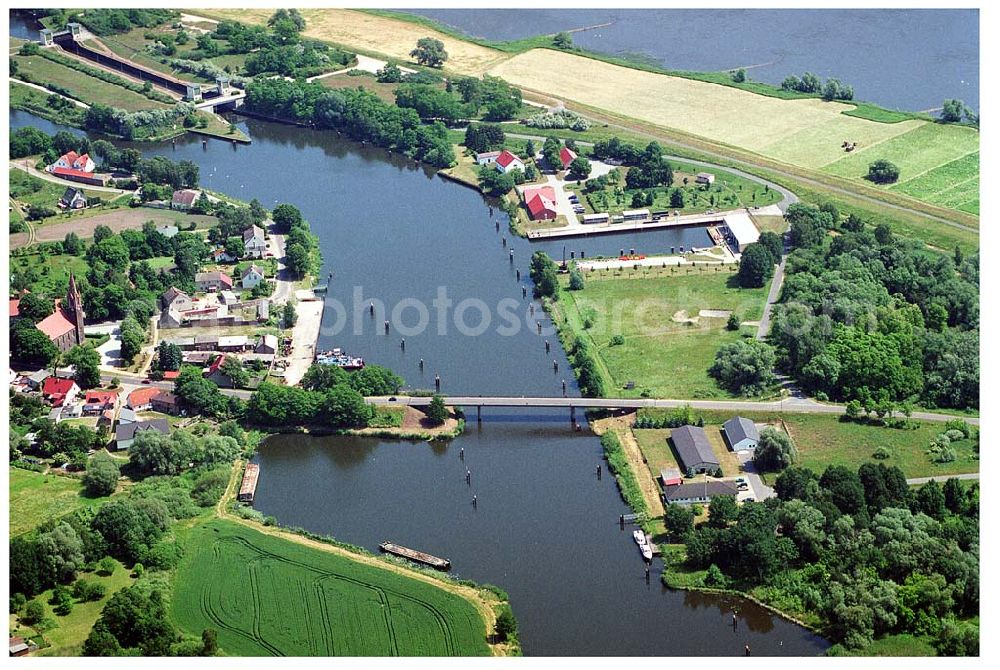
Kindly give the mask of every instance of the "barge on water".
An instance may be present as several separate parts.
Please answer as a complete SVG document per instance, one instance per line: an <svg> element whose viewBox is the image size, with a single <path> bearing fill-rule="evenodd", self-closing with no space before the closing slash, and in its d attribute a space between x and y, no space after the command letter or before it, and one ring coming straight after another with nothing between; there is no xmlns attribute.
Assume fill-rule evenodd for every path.
<svg viewBox="0 0 1000 670"><path fill-rule="evenodd" d="M427 565L440 570L448 570L452 567L449 560L433 556L429 554L388 542L384 542L379 545L382 551L391 554L419 563Z"/></svg>
<svg viewBox="0 0 1000 670"><path fill-rule="evenodd" d="M240 502L252 504L254 500L255 491L257 486L259 475L259 465L255 463L249 463L246 467L237 499Z"/></svg>
<svg viewBox="0 0 1000 670"><path fill-rule="evenodd" d="M356 357L348 355L340 348L336 348L331 350L318 352L315 355L315 363L322 365L333 365L348 370L361 370L365 365L364 359L360 357Z"/></svg>

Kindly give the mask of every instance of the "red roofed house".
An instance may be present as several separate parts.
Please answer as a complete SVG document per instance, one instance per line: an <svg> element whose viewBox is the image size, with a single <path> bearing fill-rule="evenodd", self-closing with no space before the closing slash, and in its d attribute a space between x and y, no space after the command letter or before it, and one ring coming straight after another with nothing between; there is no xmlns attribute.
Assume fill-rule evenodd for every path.
<svg viewBox="0 0 1000 670"><path fill-rule="evenodd" d="M72 400L80 393L80 388L73 379L67 379L50 376L45 381L42 387L42 394L44 399L53 407L59 407Z"/></svg>
<svg viewBox="0 0 1000 670"><path fill-rule="evenodd" d="M12 322L17 319L20 315L19 308L20 298L9 298L9 322L13 323Z"/></svg>
<svg viewBox="0 0 1000 670"><path fill-rule="evenodd" d="M180 375L180 371L163 371L163 380L168 381L176 380Z"/></svg>
<svg viewBox="0 0 1000 670"><path fill-rule="evenodd" d="M525 172L525 165L519 158L508 150L503 150L496 159L495 163L498 171L502 173L507 173L515 169Z"/></svg>
<svg viewBox="0 0 1000 670"><path fill-rule="evenodd" d="M563 147L560 151L560 159L564 170L569 168L569 166L576 157L577 159L577 154L573 151L567 147Z"/></svg>
<svg viewBox="0 0 1000 670"><path fill-rule="evenodd" d="M171 202L171 209L182 210L190 210L201 196L201 191L190 189L183 189L174 191Z"/></svg>
<svg viewBox="0 0 1000 670"><path fill-rule="evenodd" d="M544 186L528 188L523 191L524 202L533 220L549 220L553 219L557 216L555 191L553 186Z"/></svg>
<svg viewBox="0 0 1000 670"><path fill-rule="evenodd" d="M199 291L217 291L233 289L233 280L226 274L219 272L204 272L195 274L195 283Z"/></svg>
<svg viewBox="0 0 1000 670"><path fill-rule="evenodd" d="M109 410L113 411L117 403L118 397L118 391L112 391L90 390L85 393L85 398L83 410L83 414L100 414Z"/></svg>
<svg viewBox="0 0 1000 670"><path fill-rule="evenodd" d="M37 328L47 335L60 351L66 351L74 346L85 342L84 327L84 320L85 314L82 307L82 299L76 284L74 275L70 273L69 288L65 301L57 301L56 308L52 314L36 324Z"/></svg>
<svg viewBox="0 0 1000 670"><path fill-rule="evenodd" d="M162 391L158 388L154 387L138 388L128 395L127 402L128 407L135 411L140 411L149 410L152 405L152 399Z"/></svg>
<svg viewBox="0 0 1000 670"><path fill-rule="evenodd" d="M91 173L95 171L96 166L93 160L86 154L78 155L75 151L71 151L59 157L50 167L50 171L56 168L64 168L71 169L86 173Z"/></svg>

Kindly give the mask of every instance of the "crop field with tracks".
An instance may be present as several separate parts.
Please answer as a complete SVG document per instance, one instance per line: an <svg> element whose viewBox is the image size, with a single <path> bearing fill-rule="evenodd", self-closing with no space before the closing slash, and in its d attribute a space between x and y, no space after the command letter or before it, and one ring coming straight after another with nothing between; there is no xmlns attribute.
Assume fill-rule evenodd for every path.
<svg viewBox="0 0 1000 670"><path fill-rule="evenodd" d="M269 656L461 656L489 654L482 620L471 603L428 583L261 533L234 523L216 520L193 529L187 539L186 555L176 574L172 607L174 620L184 631L197 635L206 627L218 630L220 648L228 655Z"/></svg>
<svg viewBox="0 0 1000 670"><path fill-rule="evenodd" d="M892 186L890 190L895 190L929 202L966 211L975 214L979 214L979 152L976 152L936 168L914 178Z"/></svg>

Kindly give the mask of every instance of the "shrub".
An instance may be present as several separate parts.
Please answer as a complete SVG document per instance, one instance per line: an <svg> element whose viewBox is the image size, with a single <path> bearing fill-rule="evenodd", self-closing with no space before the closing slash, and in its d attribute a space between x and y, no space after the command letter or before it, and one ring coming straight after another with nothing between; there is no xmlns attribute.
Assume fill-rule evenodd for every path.
<svg viewBox="0 0 1000 670"><path fill-rule="evenodd" d="M611 346L617 346L624 345L625 339L623 335L617 334L611 338L610 343Z"/></svg>
<svg viewBox="0 0 1000 670"><path fill-rule="evenodd" d="M948 429L944 434L951 442L957 441L967 438L966 434L959 430L953 429Z"/></svg>
<svg viewBox="0 0 1000 670"><path fill-rule="evenodd" d="M891 450L885 446L879 446L873 454L873 458L883 460L891 458L892 454Z"/></svg>

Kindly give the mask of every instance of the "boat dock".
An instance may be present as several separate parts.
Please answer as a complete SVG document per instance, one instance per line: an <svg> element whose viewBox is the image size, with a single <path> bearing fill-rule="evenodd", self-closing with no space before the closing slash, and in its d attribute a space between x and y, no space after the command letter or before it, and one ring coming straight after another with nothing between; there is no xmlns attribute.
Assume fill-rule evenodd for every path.
<svg viewBox="0 0 1000 670"><path fill-rule="evenodd" d="M379 545L382 551L394 555L441 570L448 570L452 567L449 560L433 556L429 554L388 542L384 542Z"/></svg>
<svg viewBox="0 0 1000 670"><path fill-rule="evenodd" d="M259 465L255 463L249 463L246 467L237 499L240 502L252 504L254 500L255 491L257 486L259 475Z"/></svg>

